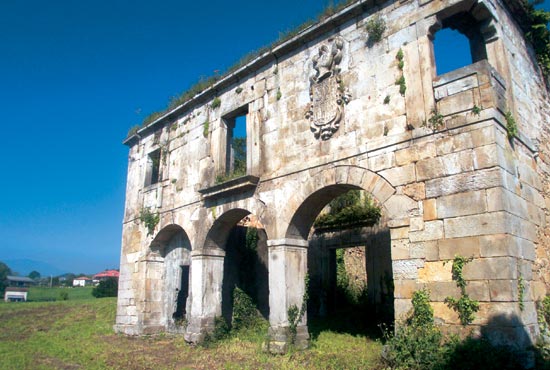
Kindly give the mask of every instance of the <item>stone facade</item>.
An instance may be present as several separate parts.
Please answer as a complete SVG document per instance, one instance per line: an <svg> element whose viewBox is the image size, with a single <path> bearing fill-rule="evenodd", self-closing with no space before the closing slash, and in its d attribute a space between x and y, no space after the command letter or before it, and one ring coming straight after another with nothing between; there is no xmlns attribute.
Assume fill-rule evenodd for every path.
<svg viewBox="0 0 550 370"><path fill-rule="evenodd" d="M178 330L176 311L184 312L186 339L198 342L222 314L224 267L228 237L233 227L249 214L255 214L265 233L271 350L285 351L289 335L288 307L301 306L308 263L308 242L314 219L330 199L351 189L365 189L381 207L387 237L372 258L387 258L393 282L393 307L396 323L410 311L412 292L425 287L430 290L437 323L452 331L487 333L494 341L511 340L526 346L538 334L535 301L545 295L550 279L549 229L550 159L547 92L533 53L519 25L521 9L510 10L517 2L489 0L402 1L376 3L360 0L269 51L125 140L130 149L121 258L116 331L132 335ZM475 37L471 41L474 64L437 76L432 42L439 29L466 17ZM459 293L449 271L455 254L474 258L464 269L469 295L481 303L473 324L462 328L456 314L442 301ZM246 116L246 176L217 184L216 176L227 172L231 158L230 141L233 118ZM384 20L386 28L379 42L370 41L365 25L373 19ZM149 230L139 217L144 208L160 215L160 221ZM307 345L307 316L303 317L297 328L297 344ZM517 121L518 136L508 138L506 113ZM404 90L395 82L403 76Z"/></svg>

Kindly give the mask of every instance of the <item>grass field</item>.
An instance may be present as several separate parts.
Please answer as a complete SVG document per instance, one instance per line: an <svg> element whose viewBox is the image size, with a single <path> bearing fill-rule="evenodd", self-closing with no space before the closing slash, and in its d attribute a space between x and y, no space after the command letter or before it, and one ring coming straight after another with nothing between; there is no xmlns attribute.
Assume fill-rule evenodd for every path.
<svg viewBox="0 0 550 370"><path fill-rule="evenodd" d="M244 332L221 341L208 348L188 346L182 338L165 335L142 337L129 337L115 334L112 329L115 317L116 299L110 298L80 300L69 298L69 301L16 303L0 303L0 369L374 369L379 368L380 343L365 336L337 333L326 330L320 331L313 336L311 349L282 356L273 356L262 351L261 345L265 335L265 328L255 331Z"/></svg>
<svg viewBox="0 0 550 370"><path fill-rule="evenodd" d="M28 294L28 301L50 301L61 300L60 296L62 292L67 292L69 300L96 299L91 294L94 287L51 287L53 288L45 287L30 287Z"/></svg>

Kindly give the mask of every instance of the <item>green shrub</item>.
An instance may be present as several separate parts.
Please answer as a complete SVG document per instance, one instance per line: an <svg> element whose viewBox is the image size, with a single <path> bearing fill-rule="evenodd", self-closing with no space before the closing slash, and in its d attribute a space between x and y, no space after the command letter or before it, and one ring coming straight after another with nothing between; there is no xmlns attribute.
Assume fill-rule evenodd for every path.
<svg viewBox="0 0 550 370"><path fill-rule="evenodd" d="M409 320L411 325L420 327L433 326L434 322L434 313L433 309L430 304L430 299L429 290L423 289L414 292L412 297L413 313Z"/></svg>
<svg viewBox="0 0 550 370"><path fill-rule="evenodd" d="M221 99L220 101L219 97L215 97L212 102L211 105L212 109L216 109L220 107L221 105Z"/></svg>
<svg viewBox="0 0 550 370"><path fill-rule="evenodd" d="M149 207L143 207L140 212L139 218L145 225L147 229L147 236L153 235L155 227L159 223L160 219L160 217L158 213L152 213Z"/></svg>
<svg viewBox="0 0 550 370"><path fill-rule="evenodd" d="M506 125L507 135L509 140L511 140L516 137L518 136L518 128L515 119L510 111L508 111L505 115Z"/></svg>
<svg viewBox="0 0 550 370"><path fill-rule="evenodd" d="M69 295L67 291L60 291L59 294L59 300L65 301L69 299Z"/></svg>
<svg viewBox="0 0 550 370"><path fill-rule="evenodd" d="M319 215L313 224L317 228L347 227L362 224L371 226L377 223L381 216L381 211L380 207L375 206L371 198L366 196L362 201L358 190L351 190L334 199L329 203L330 211L327 213Z"/></svg>
<svg viewBox="0 0 550 370"><path fill-rule="evenodd" d="M384 19L377 15L370 19L366 24L366 28L368 35L368 41L370 44L374 44L380 41L386 29L386 23Z"/></svg>
<svg viewBox="0 0 550 370"><path fill-rule="evenodd" d="M100 281L98 285L92 290L92 295L97 298L110 297L116 297L118 294L118 278L110 277L106 279L101 281Z"/></svg>
<svg viewBox="0 0 550 370"><path fill-rule="evenodd" d="M212 346L217 342L226 338L230 336L230 328L228 324L224 318L220 316L216 316L214 320L214 327L212 333L206 333L201 343L202 346L207 348Z"/></svg>
<svg viewBox="0 0 550 370"><path fill-rule="evenodd" d="M233 292L233 307L232 326L232 330L238 330L246 328L250 328L255 327L259 320L259 314L256 308L256 306L252 298L241 289L236 287Z"/></svg>

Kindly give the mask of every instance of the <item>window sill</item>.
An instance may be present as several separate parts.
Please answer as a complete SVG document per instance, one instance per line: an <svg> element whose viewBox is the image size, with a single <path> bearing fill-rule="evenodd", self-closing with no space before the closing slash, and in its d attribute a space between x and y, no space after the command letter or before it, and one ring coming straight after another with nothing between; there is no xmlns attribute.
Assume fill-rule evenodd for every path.
<svg viewBox="0 0 550 370"><path fill-rule="evenodd" d="M252 190L256 188L259 182L259 177L249 175L244 176L229 180L225 182L211 186L198 190L202 194L205 199L211 199L218 198L230 195L237 193L243 193Z"/></svg>

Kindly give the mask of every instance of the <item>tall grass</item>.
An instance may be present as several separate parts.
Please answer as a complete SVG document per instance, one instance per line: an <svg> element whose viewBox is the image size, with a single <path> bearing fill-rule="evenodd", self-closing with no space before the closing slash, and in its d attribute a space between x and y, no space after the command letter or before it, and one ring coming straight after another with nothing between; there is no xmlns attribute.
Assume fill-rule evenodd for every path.
<svg viewBox="0 0 550 370"><path fill-rule="evenodd" d="M280 356L270 355L261 349L265 339L267 323L239 331L207 348L188 346L181 336L158 335L154 336L130 337L114 334L112 327L115 318L116 298L102 298L102 299L49 302L11 303L0 303L0 369L144 369L149 368L164 369L375 369L379 366L378 359L382 344L364 336L324 331L313 339L311 349Z"/></svg>

